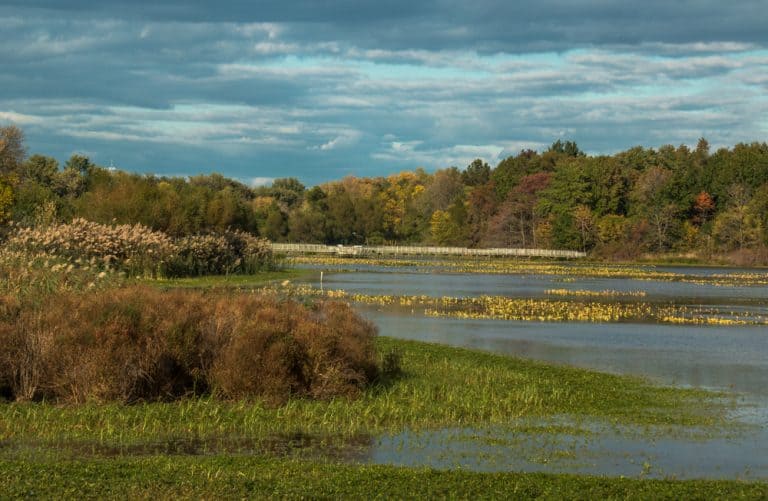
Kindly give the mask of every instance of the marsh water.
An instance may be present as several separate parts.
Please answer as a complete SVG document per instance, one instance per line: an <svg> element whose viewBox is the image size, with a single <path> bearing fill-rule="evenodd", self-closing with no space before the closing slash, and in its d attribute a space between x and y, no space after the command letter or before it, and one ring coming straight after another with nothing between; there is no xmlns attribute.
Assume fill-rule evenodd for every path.
<svg viewBox="0 0 768 501"><path fill-rule="evenodd" d="M723 390L739 401L731 419L746 426L730 436L672 436L634 433L594 424L590 436L561 434L532 435L499 433L493 430L453 429L375 437L363 461L403 465L423 465L444 468L456 467L486 471L542 471L687 478L748 478L768 479L768 328L764 326L699 326L634 323L539 322L428 317L406 307L360 306L360 312L377 324L381 335L471 348L615 373L641 376L661 384ZM764 275L766 271L707 268L657 268L653 270L679 274L688 280L580 277L578 272L571 274L510 274L446 273L443 269L362 267L357 271L324 271L323 288L375 295L419 295L465 297L493 295L521 298L543 298L550 289L643 292L642 301L708 307L760 315L768 314L768 285L738 285L739 280L697 280L725 274Z"/></svg>

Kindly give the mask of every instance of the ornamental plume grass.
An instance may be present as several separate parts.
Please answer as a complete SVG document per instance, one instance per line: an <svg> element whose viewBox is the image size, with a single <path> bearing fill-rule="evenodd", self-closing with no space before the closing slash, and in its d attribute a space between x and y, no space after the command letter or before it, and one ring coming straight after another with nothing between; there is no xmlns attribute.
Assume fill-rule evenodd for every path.
<svg viewBox="0 0 768 501"><path fill-rule="evenodd" d="M130 276L157 277L174 277L237 273L252 273L276 268L278 264L273 255L268 241L240 231L228 231L218 234L195 235L174 239L164 233L152 230L140 224L128 225L104 225L78 218L67 224L50 225L36 228L17 228L10 236L4 247L10 250L20 252L44 254L79 263L88 262L93 266L121 271Z"/></svg>

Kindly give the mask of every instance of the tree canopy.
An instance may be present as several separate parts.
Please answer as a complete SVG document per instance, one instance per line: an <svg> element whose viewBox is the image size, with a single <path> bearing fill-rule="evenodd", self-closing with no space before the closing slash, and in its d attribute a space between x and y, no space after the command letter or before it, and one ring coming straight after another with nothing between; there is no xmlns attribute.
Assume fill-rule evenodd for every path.
<svg viewBox="0 0 768 501"><path fill-rule="evenodd" d="M74 155L61 166L55 159L39 154L26 157L23 131L13 126L0 128L0 222L11 220L31 226L43 216L61 219L80 217L103 223L140 223L176 236L232 228L265 236L273 240L335 244L428 243L447 245L536 247L586 250L611 255L645 252L689 251L724 252L768 247L768 144L743 143L711 153L706 139L700 139L695 149L665 145L657 149L637 147L609 156L588 156L572 141L555 141L543 154L529 149L501 160L494 168L478 158L462 169L452 167L429 173L419 168L384 177L363 178L351 177L308 188L296 178L278 178L269 186L252 188L216 173L185 178L144 175L104 169L82 155Z"/></svg>

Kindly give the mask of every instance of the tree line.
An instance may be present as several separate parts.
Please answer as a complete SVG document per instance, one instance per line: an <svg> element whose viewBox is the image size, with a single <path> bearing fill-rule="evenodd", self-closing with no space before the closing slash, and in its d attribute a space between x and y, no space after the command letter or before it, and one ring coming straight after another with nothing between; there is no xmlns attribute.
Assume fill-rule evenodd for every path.
<svg viewBox="0 0 768 501"><path fill-rule="evenodd" d="M637 147L612 155L587 155L572 141L556 141L545 151L524 150L501 161L494 168L479 158L462 169L451 167L429 173L420 168L383 177L348 177L309 188L295 178L276 179L271 186L253 188L216 173L185 178L142 175L99 167L83 155L73 155L62 167L51 156L25 154L23 131L14 126L0 127L0 221L27 226L78 217L101 223L139 223L174 236L236 229L264 236L274 241L338 244L397 244L422 243L475 247L527 247L583 250L608 257L631 258L643 253L694 252L703 255L734 252L764 260L768 243L768 145L764 143L739 144L712 152L705 138L694 148L666 145L657 149Z"/></svg>

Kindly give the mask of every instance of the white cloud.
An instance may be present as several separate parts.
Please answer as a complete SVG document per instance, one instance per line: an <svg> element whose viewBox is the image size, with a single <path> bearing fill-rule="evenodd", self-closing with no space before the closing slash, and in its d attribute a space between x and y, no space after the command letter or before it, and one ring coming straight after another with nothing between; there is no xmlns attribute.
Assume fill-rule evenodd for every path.
<svg viewBox="0 0 768 501"><path fill-rule="evenodd" d="M437 168L451 166L462 168L468 165L475 159L480 158L489 163L494 165L508 155L514 154L525 148L541 149L545 144L534 141L519 141L502 144L459 144L447 147L437 148L418 148L424 143L421 141L406 142L391 142L389 148L372 153L371 158L379 160L422 166L429 168Z"/></svg>
<svg viewBox="0 0 768 501"><path fill-rule="evenodd" d="M0 111L0 121L8 121L19 125L36 124L42 123L44 120L40 117L28 114L18 113L11 111L6 112Z"/></svg>
<svg viewBox="0 0 768 501"><path fill-rule="evenodd" d="M351 131L346 131L332 139L318 146L310 147L310 149L317 149L323 151L333 150L338 148L352 146L359 140L362 135L360 131L350 130Z"/></svg>
<svg viewBox="0 0 768 501"><path fill-rule="evenodd" d="M270 185L274 182L275 178L271 177L253 177L248 180L248 184L252 187L266 186Z"/></svg>

